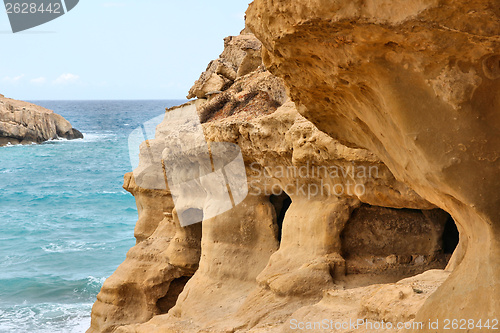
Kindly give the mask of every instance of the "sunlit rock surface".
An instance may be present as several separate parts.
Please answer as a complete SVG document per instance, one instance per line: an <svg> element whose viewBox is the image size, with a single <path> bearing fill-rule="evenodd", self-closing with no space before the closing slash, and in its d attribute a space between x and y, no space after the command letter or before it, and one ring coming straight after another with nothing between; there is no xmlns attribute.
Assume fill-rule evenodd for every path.
<svg viewBox="0 0 500 333"><path fill-rule="evenodd" d="M285 1L255 0L247 13L247 24L264 45L264 63L273 74L283 78L300 113L326 133L349 146L366 148L378 156L398 179L409 186L425 199L450 213L457 223L461 234L459 247L449 266L456 269L447 281L431 296L419 311L416 320L425 321L449 318L491 321L500 311L500 195L500 136L498 130L500 123L500 1L331 1ZM443 324L436 332L444 332Z"/></svg>
<svg viewBox="0 0 500 333"><path fill-rule="evenodd" d="M470 207L466 209L438 190L443 181L424 151L440 145L438 133L428 134L440 123L425 124L425 115L433 105L428 99L410 102L406 107L422 107L417 116L391 115L392 111L376 105L369 90L357 90L349 81L343 91L336 82L340 64L336 59L337 52L347 57L351 53L337 50L335 39L324 36L327 56L313 53L322 46L306 28L299 39L292 39L301 23L320 35L324 28L319 20L308 21L307 16L327 10L320 8L299 11L305 17L293 23L289 17L297 7L290 3L257 1L250 7L250 22L264 46L246 30L241 36L226 39L226 49L219 59L213 62L190 91L198 100L168 110L164 121L157 128L155 137L141 144L139 167L125 177L125 188L135 196L140 216L135 231L137 245L129 251L126 260L104 284L92 311L92 325L87 333L108 332L293 332L293 321L360 320L397 323L425 316L427 303L458 274L467 257L455 272L450 272L461 262L465 239L457 252L458 235L453 218L459 219L462 235L466 230L462 213L478 218ZM213 149L219 143L236 144L245 164L238 177L246 177L246 198L234 207L200 223L182 227L179 214L203 215L212 211L217 198L213 185L200 180L179 194L175 183L169 183L168 174L179 167L178 155L188 167L179 171L184 178L210 176L194 151L203 151L196 122L187 121L172 127L170 121L178 115L191 114L194 110L199 116L202 142L216 159ZM415 132L423 145L408 154L407 132L403 141L395 131L401 131L417 120L423 133ZM400 20L383 24L399 24L423 10L427 4L400 7L389 16ZM374 135L368 120L384 122ZM363 75L379 77L369 71L352 74L361 82ZM465 96L455 93L449 108L458 112L452 104ZM466 74L468 84L477 84L477 78ZM263 49L264 62L254 51ZM213 172L218 172L217 161L212 160ZM369 57L369 47L358 56ZM300 48L303 43L311 49L306 53ZM186 148L190 153L182 156L177 153ZM184 135L171 134L181 127ZM479 287L471 283L465 291ZM440 83L451 79L444 74ZM277 47L289 37L290 43ZM444 83L437 90L447 91Z"/></svg>
<svg viewBox="0 0 500 333"><path fill-rule="evenodd" d="M83 138L83 136L78 130L74 129L68 121L61 116L48 109L29 103L6 98L0 94L0 146L11 144L21 144L40 143L51 139L64 138L69 140Z"/></svg>

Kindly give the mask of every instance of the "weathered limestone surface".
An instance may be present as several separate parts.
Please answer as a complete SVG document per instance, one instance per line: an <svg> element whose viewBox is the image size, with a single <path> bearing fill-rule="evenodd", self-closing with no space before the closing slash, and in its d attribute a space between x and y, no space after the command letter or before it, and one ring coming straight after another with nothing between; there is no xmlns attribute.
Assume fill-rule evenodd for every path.
<svg viewBox="0 0 500 333"><path fill-rule="evenodd" d="M48 109L29 103L6 98L0 94L0 146L10 144L15 144L40 143L47 140L60 138L71 139L83 138L83 136L78 130L74 129L68 121L61 116Z"/></svg>
<svg viewBox="0 0 500 333"><path fill-rule="evenodd" d="M149 190L138 187L132 174L126 174L124 188L129 191L135 196L138 208L139 218L135 232L137 243L127 254L127 258L110 278L106 280L92 310L92 325L88 332L112 332L119 326L139 322L144 322L161 313L165 313L174 306L178 295L188 280L197 269L200 256L201 224L182 229L174 217L174 206L170 193L166 190Z"/></svg>
<svg viewBox="0 0 500 333"><path fill-rule="evenodd" d="M179 226L169 190L148 190L138 187L132 174L127 175L124 187L135 195L139 210L139 219L136 229L137 244L128 254L126 260L104 285L93 309L91 332L196 332L207 330L222 332L227 330L258 331L270 325L278 329L287 318L303 306L311 306L322 299L324 290L394 281L434 268L443 268L446 262L440 257L442 232L445 220L442 213L394 178L385 166L366 150L348 148L327 136L298 114L292 103L288 102L272 113L248 121L245 111L204 124L205 137L212 142L231 142L240 145L245 160L250 194L237 208L186 229ZM365 209L371 210L369 221L399 225L405 230L391 230L395 238L411 235L417 239L407 245L394 245L386 251L365 253L357 247L351 257L343 258L343 252L353 250L351 244L363 241L373 233L360 227L355 218L349 233L340 238L345 226L349 226L352 211L365 201ZM162 169L146 159L148 147L152 149L168 149L169 141L162 141L162 124L155 139L142 146L144 152L143 161L134 176L149 186L164 182ZM378 168L375 177L327 176L320 183L314 173L320 164L344 168L351 166ZM350 182L364 185L368 190L360 196L343 194L338 196L328 192L336 184ZM273 193L279 194L281 188L286 189L292 201L280 226L278 219L284 205ZM295 168L306 167L309 171L301 177L281 170L284 165ZM323 194L314 191L303 193L297 188L315 183L324 187ZM201 235L191 231L191 238L184 235L174 242L174 235L191 228L202 228ZM181 287L171 290L171 282L189 276ZM164 298L177 300L174 307L160 307ZM361 312L361 304L346 302ZM366 204L391 206L395 208L383 208ZM413 208L404 212L397 209L403 207ZM388 246L381 238L382 247Z"/></svg>
<svg viewBox="0 0 500 333"><path fill-rule="evenodd" d="M415 318L415 314L430 295L448 278L450 273L442 270L430 270L422 274L399 281L393 284L373 285L351 289L341 290L330 290L326 292L322 300L314 305L302 307L290 316L298 321L296 322L313 323L321 322L326 319L333 322L332 329L311 329L306 331L315 332L334 332L338 333L361 332L372 332L393 333L399 330L391 329L386 326L380 329L374 328L377 323L394 323L394 328L397 323L410 323ZM361 318L366 320L367 324L363 325L358 329L352 329L347 325L343 328L339 326L335 329L335 323L343 323L356 322ZM293 333L299 331L286 324L279 332Z"/></svg>
<svg viewBox="0 0 500 333"><path fill-rule="evenodd" d="M290 320L359 320L396 322L416 319L417 313L460 261L460 255L444 271L451 253L444 253L445 231L451 219L439 206L453 213L455 218L462 216L425 191L420 194L413 190L410 176L402 177L391 168L403 162L408 169L419 168L423 170L431 164L426 160L418 167L410 166L413 156L402 154L401 161L384 163L377 145L383 146L380 140L368 146L367 125L346 123L341 113L335 113L326 99L333 101L336 97L327 90L328 84L316 93L322 108L322 122L312 123L298 112L310 117L308 109L297 96L317 84L302 73L299 91L294 80L283 73L273 61L280 58L285 68L299 68L310 62L314 54L301 57L300 50L294 49L291 55L299 57L292 66L285 57L271 56L270 46L264 43L265 67L257 51L263 48L254 36L245 31L241 36L226 39L226 49L218 60L214 60L190 92L199 99L167 111L165 121L157 127L155 138L142 143L139 167L125 178L124 188L134 195L138 206L139 218L135 231L137 243L129 252L125 261L105 283L92 310L92 324L87 333L109 332L124 333L187 332L292 332ZM213 209L213 203L204 199L204 193L186 189L189 199L175 205L165 171L177 167L179 146L186 143L193 150L189 156L180 156L190 167L183 171L189 176L200 176L204 171L197 166L196 146L173 135L167 119L175 112L186 113L195 108L202 123L203 139L210 143L233 143L242 150L249 195L232 209L183 229L178 218L191 209L203 212ZM252 26L258 32L266 3L256 2L250 10L256 16ZM274 2L281 14L274 14L286 30L287 2ZM336 62L323 64L319 60L315 72L322 73ZM405 142L394 141L392 149L404 152ZM194 142L198 134L193 130L182 132ZM395 137L390 130L379 128L381 134ZM333 132L327 130L341 125L350 126ZM192 124L180 121L178 125L190 129ZM365 140L359 143L345 133ZM267 44L267 33L258 36ZM282 78L276 77L267 70L267 66ZM270 45L277 45L277 41L269 39ZM295 43L307 43L308 37ZM361 328L355 332L369 332Z"/></svg>
<svg viewBox="0 0 500 333"><path fill-rule="evenodd" d="M213 61L208 65L207 69L195 83L189 93L188 98L205 98L211 94L223 91L230 87L236 79L252 72L262 65L261 52L262 44L253 34L243 32L238 36L233 36L225 38L224 43L225 49L218 59Z"/></svg>
<svg viewBox="0 0 500 333"><path fill-rule="evenodd" d="M255 0L247 13L247 24L264 45L263 57L266 67L274 74L283 78L300 113L330 136L352 147L364 147L376 154L388 167L397 179L407 184L424 198L450 213L457 223L461 234L460 246L450 264L455 270L447 281L433 294L419 311L416 320L424 321L448 318L481 320L491 319L500 313L500 183L500 112L500 2L496 0L480 1L441 1L433 0L411 1L289 1ZM442 325L438 332L444 332Z"/></svg>

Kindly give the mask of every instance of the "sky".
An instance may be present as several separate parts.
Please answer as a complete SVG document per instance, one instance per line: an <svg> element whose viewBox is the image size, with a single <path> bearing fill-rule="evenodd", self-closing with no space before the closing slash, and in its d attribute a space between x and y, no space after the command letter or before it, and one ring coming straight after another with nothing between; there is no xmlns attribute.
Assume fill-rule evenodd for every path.
<svg viewBox="0 0 500 333"><path fill-rule="evenodd" d="M13 34L5 10L0 10L0 94L19 100L99 100L122 99L184 99L194 82L205 69L210 61L217 58L223 50L223 37L237 35L244 27L244 14L251 0L119 0L113 1L81 0L75 8L59 18L29 30Z"/></svg>

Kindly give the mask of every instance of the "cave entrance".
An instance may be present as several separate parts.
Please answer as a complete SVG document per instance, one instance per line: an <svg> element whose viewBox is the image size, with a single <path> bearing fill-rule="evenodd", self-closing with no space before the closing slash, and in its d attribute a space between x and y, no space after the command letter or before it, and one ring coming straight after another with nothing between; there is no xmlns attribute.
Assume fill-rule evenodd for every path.
<svg viewBox="0 0 500 333"><path fill-rule="evenodd" d="M275 209L277 218L276 220L276 224L278 228L277 237L278 241L281 242L282 237L283 223L286 212L289 208L292 202L291 198L284 192L279 195L270 195L270 201L273 205Z"/></svg>
<svg viewBox="0 0 500 333"><path fill-rule="evenodd" d="M342 255L346 261L346 270L352 281L361 281L361 276L376 276L380 283L394 282L404 278L417 275L432 269L444 269L448 263L459 242L459 232L453 218L446 212L440 209L427 210L405 209L399 209L363 204L354 211L341 234L342 248Z"/></svg>
<svg viewBox="0 0 500 333"><path fill-rule="evenodd" d="M455 222L453 218L449 215L445 225L443 234L442 239L442 248L444 253L451 255L455 250L458 245L459 241L459 232Z"/></svg>
<svg viewBox="0 0 500 333"><path fill-rule="evenodd" d="M166 314L175 305L180 294L191 277L189 276L182 276L184 277L177 278L171 281L166 295L157 301L156 305L160 312L160 314Z"/></svg>

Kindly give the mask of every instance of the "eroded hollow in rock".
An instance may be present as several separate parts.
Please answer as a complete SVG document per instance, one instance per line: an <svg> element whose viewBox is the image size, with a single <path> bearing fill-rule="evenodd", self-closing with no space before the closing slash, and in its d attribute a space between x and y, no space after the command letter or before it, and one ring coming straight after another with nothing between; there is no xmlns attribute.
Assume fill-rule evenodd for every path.
<svg viewBox="0 0 500 333"><path fill-rule="evenodd" d="M167 294L163 297L159 299L156 304L160 314L165 314L175 305L180 294L191 277L189 276L184 276L173 280L170 284Z"/></svg>
<svg viewBox="0 0 500 333"><path fill-rule="evenodd" d="M373 206L364 204L353 212L341 235L342 247L342 254L346 261L346 267L347 275L372 275L385 276L387 282L420 274L430 269L444 269L458 243L458 231L453 220L450 215L441 209L427 210L397 209Z"/></svg>
<svg viewBox="0 0 500 333"><path fill-rule="evenodd" d="M451 256L455 250L458 245L459 241L459 232L457 228L456 224L452 217L449 214L446 222L443 234L442 241L443 241L442 246L443 252Z"/></svg>
<svg viewBox="0 0 500 333"><path fill-rule="evenodd" d="M273 205L276 211L276 224L278 228L277 233L277 237L278 241L281 241L282 235L283 223L285 216L286 212L290 206L292 202L291 198L284 192L279 195L271 195L269 200Z"/></svg>

